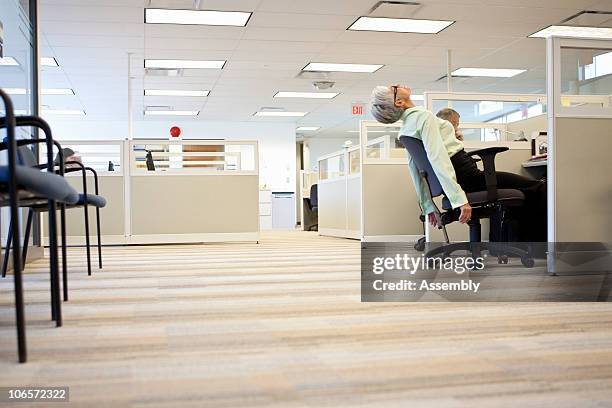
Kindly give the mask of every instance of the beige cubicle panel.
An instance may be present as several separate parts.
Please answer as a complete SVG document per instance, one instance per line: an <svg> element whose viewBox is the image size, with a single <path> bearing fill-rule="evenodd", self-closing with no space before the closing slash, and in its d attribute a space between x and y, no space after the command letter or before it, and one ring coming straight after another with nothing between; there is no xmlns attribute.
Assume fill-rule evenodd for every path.
<svg viewBox="0 0 612 408"><path fill-rule="evenodd" d="M258 175L253 175L133 175L131 179L131 231L132 239L141 241L172 242L179 240L211 241L240 239L249 240L256 240L259 229L259 202Z"/></svg>
<svg viewBox="0 0 612 408"><path fill-rule="evenodd" d="M259 241L259 188L257 143L243 141L165 140L135 140L129 142L130 170L129 184L130 198L130 224L129 243L149 243ZM155 169L148 169L151 159Z"/></svg>
<svg viewBox="0 0 612 408"><path fill-rule="evenodd" d="M318 205L318 227L319 235L356 239L360 239L361 229L361 179L359 163L359 147L352 147L335 152L319 158Z"/></svg>
<svg viewBox="0 0 612 408"><path fill-rule="evenodd" d="M612 145L612 119L602 118L568 118L555 118L555 141L554 162L548 165L554 167L555 236L554 242L595 242L612 243L612 160L610 156Z"/></svg>
<svg viewBox="0 0 612 408"><path fill-rule="evenodd" d="M125 227L124 206L124 177L120 175L99 175L99 193L106 199L107 203L105 207L100 209L102 243L106 244L112 244L123 243L125 239L124 232ZM67 240L70 245L83 245L85 233L84 218L84 212L83 208L75 208L66 210L66 226ZM95 239L96 233L96 208L89 205L88 210L91 240ZM74 173L66 177L70 185L74 187L77 191L82 192L83 188L82 178L79 172L77 177ZM95 192L93 176L87 176L87 187L89 195ZM43 226L47 225L47 215L43 213ZM48 237L48 231L45 230L44 236Z"/></svg>
<svg viewBox="0 0 612 408"><path fill-rule="evenodd" d="M360 142L363 159L361 164L362 218L361 241L366 242L386 242L415 241L423 236L423 226L419 218L421 212L408 167L407 153L403 147L397 143L399 124L384 125L374 121L361 121Z"/></svg>

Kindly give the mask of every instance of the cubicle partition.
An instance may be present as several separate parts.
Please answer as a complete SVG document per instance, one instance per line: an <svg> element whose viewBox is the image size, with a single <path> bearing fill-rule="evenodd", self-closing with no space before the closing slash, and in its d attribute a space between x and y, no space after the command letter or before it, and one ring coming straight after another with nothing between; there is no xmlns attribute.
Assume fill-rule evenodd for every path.
<svg viewBox="0 0 612 408"><path fill-rule="evenodd" d="M548 271L556 273L586 271L605 271L609 273L612 267L612 161L609 156L612 149L612 78L610 66L612 55L612 41L597 39L577 39L552 37L547 40L547 61L548 77L547 94L549 102L548 129L548 241L556 243L549 248ZM570 94L581 93L582 99L571 98ZM592 102L592 97L599 97L601 102ZM579 243L591 242L586 246Z"/></svg>
<svg viewBox="0 0 612 408"><path fill-rule="evenodd" d="M366 242L391 242L414 241L423 236L423 226L419 219L420 210L413 185L410 177L406 151L397 139L401 124L393 124L389 125L367 120L360 123L361 176L361 241Z"/></svg>
<svg viewBox="0 0 612 408"><path fill-rule="evenodd" d="M200 242L259 241L259 187L257 142L240 141L168 140L144 140L97 142L68 141L63 145L76 151L82 158L84 164L98 170L100 192L109 202L101 211L103 244L183 243ZM68 210L67 227L70 244L82 244L84 234L82 209ZM70 183L82 192L82 179L77 172L69 174ZM95 212L90 210L90 234L94 236ZM88 192L94 192L92 177L88 175Z"/></svg>
<svg viewBox="0 0 612 408"><path fill-rule="evenodd" d="M359 239L361 230L361 216L360 212L361 202L360 169L360 155L359 146L344 149L319 158L318 163L319 170L318 183L318 230L320 235Z"/></svg>

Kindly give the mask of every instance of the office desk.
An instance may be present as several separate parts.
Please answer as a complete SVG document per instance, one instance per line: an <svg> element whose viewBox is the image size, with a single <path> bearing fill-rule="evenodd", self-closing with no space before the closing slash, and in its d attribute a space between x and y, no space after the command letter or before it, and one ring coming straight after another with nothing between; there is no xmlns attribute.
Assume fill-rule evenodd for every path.
<svg viewBox="0 0 612 408"><path fill-rule="evenodd" d="M545 160L539 160L523 162L522 167L526 169L529 174L533 177L540 179L547 175L547 167L548 163L547 159Z"/></svg>

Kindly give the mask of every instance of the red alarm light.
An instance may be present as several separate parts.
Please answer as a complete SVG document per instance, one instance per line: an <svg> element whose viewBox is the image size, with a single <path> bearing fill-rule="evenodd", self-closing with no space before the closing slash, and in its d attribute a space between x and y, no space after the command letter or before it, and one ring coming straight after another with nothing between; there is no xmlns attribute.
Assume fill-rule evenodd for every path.
<svg viewBox="0 0 612 408"><path fill-rule="evenodd" d="M170 135L175 138L180 136L181 132L181 130L179 127L175 126L173 126L170 130Z"/></svg>

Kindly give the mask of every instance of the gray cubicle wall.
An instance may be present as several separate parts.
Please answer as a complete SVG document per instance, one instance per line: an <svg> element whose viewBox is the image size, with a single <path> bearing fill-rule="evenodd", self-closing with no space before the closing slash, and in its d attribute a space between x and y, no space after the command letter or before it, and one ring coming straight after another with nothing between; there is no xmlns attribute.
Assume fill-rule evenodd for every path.
<svg viewBox="0 0 612 408"><path fill-rule="evenodd" d="M318 185L318 217L319 231L320 235L345 237L346 233L347 205L346 185L347 181L345 175L337 178L323 180L319 180Z"/></svg>
<svg viewBox="0 0 612 408"><path fill-rule="evenodd" d="M131 229L132 239L139 242L186 242L193 241L258 240L259 224L259 202L258 175L234 175L194 174L188 175L144 174L131 176Z"/></svg>
<svg viewBox="0 0 612 408"><path fill-rule="evenodd" d="M100 194L107 199L107 206L100 210L101 226L101 232L104 238L103 243L108 244L122 243L125 241L124 226L125 222L124 199L124 177L121 175L99 175L99 188ZM83 245L85 242L84 212L83 208L75 208L66 210L66 224L67 240L70 245ZM70 185L74 187L79 193L83 191L82 177L80 172L76 172L66 176ZM89 206L90 237L94 239L96 232L96 214L95 207ZM87 188L89 194L94 194L94 184L92 176L87 176ZM47 215L43 213L43 226L46 227L47 219ZM45 228L44 236L48 238L48 232Z"/></svg>
<svg viewBox="0 0 612 408"><path fill-rule="evenodd" d="M419 218L421 212L409 172L408 167L407 163L375 163L362 165L363 217L363 241L411 241L423 236L423 228Z"/></svg>
<svg viewBox="0 0 612 408"><path fill-rule="evenodd" d="M612 160L611 156L612 138L612 119L578 118L556 118L554 161L548 163L549 169L553 165L555 204L555 235L552 240L559 242L599 242L612 243Z"/></svg>

